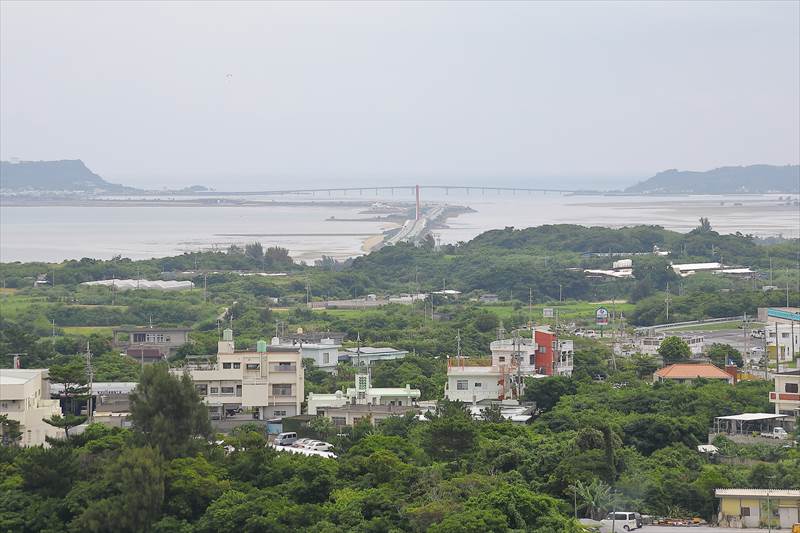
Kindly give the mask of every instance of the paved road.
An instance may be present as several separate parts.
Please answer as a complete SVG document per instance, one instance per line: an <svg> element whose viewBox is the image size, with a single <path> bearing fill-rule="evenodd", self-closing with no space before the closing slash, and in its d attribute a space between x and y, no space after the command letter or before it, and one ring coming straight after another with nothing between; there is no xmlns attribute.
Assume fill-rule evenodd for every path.
<svg viewBox="0 0 800 533"><path fill-rule="evenodd" d="M765 533L766 529L757 529L749 528L745 529L713 527L709 526L689 527L652 526L643 526L643 527L633 531L644 533L731 533L735 532L740 533ZM790 530L784 529L782 530L773 530L779 532L789 533Z"/></svg>

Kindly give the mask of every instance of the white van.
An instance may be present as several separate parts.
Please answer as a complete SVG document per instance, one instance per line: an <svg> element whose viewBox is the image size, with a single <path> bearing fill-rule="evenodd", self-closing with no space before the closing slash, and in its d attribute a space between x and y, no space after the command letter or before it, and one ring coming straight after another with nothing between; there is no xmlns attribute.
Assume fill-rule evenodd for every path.
<svg viewBox="0 0 800 533"><path fill-rule="evenodd" d="M297 440L297 436L296 432L285 432L277 435L275 439L274 444L278 446L288 446L292 444Z"/></svg>
<svg viewBox="0 0 800 533"><path fill-rule="evenodd" d="M636 530L638 526L637 524L636 513L632 512L617 511L613 513L609 513L605 519L600 522L603 524L600 531L614 533Z"/></svg>

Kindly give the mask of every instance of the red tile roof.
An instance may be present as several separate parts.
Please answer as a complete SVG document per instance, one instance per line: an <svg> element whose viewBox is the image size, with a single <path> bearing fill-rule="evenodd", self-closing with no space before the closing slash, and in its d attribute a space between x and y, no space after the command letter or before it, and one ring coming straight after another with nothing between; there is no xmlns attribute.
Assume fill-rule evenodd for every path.
<svg viewBox="0 0 800 533"><path fill-rule="evenodd" d="M699 364L685 363L679 363L666 366L656 371L654 376L667 379L694 379L698 378L731 380L732 376L726 372L712 364L706 363Z"/></svg>

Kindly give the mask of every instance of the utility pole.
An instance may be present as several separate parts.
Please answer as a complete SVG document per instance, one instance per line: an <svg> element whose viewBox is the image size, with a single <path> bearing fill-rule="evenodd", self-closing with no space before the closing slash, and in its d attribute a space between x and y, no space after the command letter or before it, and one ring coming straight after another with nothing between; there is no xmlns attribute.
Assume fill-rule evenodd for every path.
<svg viewBox="0 0 800 533"><path fill-rule="evenodd" d="M86 360L87 370L89 381L89 393L87 405L87 414L91 424L93 420L93 409L92 405L93 401L93 371L91 362L92 354L90 350L89 341L87 341L86 348Z"/></svg>
<svg viewBox="0 0 800 533"><path fill-rule="evenodd" d="M533 297L532 288L529 288L529 323L532 327L532 305Z"/></svg>
<svg viewBox="0 0 800 533"><path fill-rule="evenodd" d="M562 300L562 284L559 284L559 301L561 304Z"/></svg>
<svg viewBox="0 0 800 533"><path fill-rule="evenodd" d="M666 296L665 300L666 308L666 323L669 323L669 305L671 301L671 299L669 287L669 282L667 282L666 287Z"/></svg>

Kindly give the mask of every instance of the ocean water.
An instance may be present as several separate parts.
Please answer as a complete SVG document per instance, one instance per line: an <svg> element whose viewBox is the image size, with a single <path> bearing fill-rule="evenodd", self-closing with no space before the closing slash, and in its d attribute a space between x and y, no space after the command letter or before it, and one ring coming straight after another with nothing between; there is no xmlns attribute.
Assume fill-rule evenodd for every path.
<svg viewBox="0 0 800 533"><path fill-rule="evenodd" d="M396 191L395 195L379 194L365 189L364 193L341 196L316 195L314 204L301 205L217 206L156 206L142 205L110 206L26 206L4 205L0 208L0 261L57 261L80 257L108 258L118 255L137 259L173 255L192 250L226 247L258 240L265 246L279 245L288 248L295 259L310 262L326 254L340 259L364 253L364 242L393 225L377 221L332 221L327 218L366 218L363 205L344 205L327 200L413 202L413 195L406 191ZM696 226L701 216L708 217L714 229L722 233L740 232L764 236L800 237L800 207L786 204L787 195L678 196L643 197L631 196L574 196L551 193L504 192L452 189L448 192L423 190L423 202L468 205L476 211L450 219L447 228L434 230L434 235L443 243L466 241L487 230L513 226L519 228L548 224L566 223L615 227L639 224L655 224L678 231L687 231ZM276 199L306 201L313 199L305 195ZM247 197L252 200L269 200L274 198Z"/></svg>

